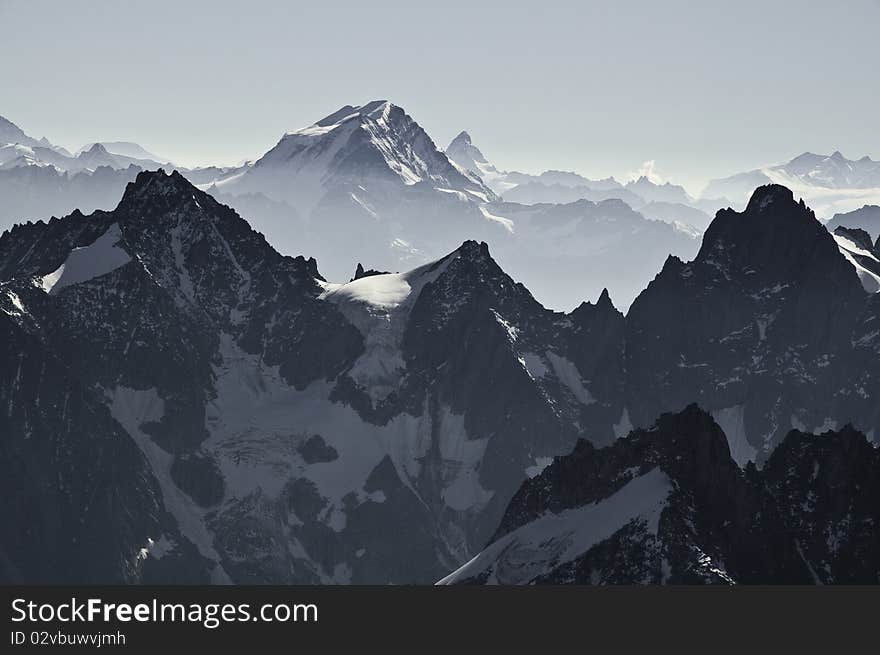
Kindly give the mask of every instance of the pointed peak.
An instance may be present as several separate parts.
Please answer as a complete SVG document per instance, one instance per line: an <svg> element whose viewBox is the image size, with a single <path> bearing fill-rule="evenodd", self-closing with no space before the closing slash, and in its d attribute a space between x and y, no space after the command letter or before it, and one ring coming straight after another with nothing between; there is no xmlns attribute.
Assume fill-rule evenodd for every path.
<svg viewBox="0 0 880 655"><path fill-rule="evenodd" d="M384 271L372 269L365 269L361 263L358 263L353 277L348 281L351 282L366 277L381 275L385 275L389 274L389 271Z"/></svg>
<svg viewBox="0 0 880 655"><path fill-rule="evenodd" d="M841 161L845 160L845 158L839 150L835 150L830 157L830 158L834 160Z"/></svg>
<svg viewBox="0 0 880 655"><path fill-rule="evenodd" d="M569 315L576 324L583 326L589 325L593 321L597 319L606 321L608 316L613 316L619 319L623 319L623 314L614 306L607 288L603 288L595 304L588 302L583 302L569 314Z"/></svg>
<svg viewBox="0 0 880 655"><path fill-rule="evenodd" d="M453 144L468 145L472 145L471 137L467 131L461 131L450 143L450 148Z"/></svg>

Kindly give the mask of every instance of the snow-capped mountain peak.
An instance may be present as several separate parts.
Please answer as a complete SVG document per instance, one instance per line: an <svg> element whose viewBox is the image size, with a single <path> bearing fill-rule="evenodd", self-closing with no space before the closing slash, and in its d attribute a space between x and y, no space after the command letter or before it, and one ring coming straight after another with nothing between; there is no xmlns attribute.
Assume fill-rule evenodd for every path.
<svg viewBox="0 0 880 655"><path fill-rule="evenodd" d="M459 167L478 176L491 187L496 188L496 184L506 175L489 162L478 147L474 145L468 132L462 131L450 142L445 151L448 158Z"/></svg>
<svg viewBox="0 0 880 655"><path fill-rule="evenodd" d="M494 166L489 163L481 151L472 142L471 137L467 131L461 131L449 144L446 149L447 156L453 161L459 165L478 174L480 174L486 168L497 172Z"/></svg>
<svg viewBox="0 0 880 655"><path fill-rule="evenodd" d="M260 192L275 200L291 203L298 211L310 211L330 192L346 188L345 196L355 193L358 204L370 205L364 198L364 192L378 192L389 187L414 186L425 183L433 187L460 192L473 201L483 202L494 198L494 194L477 178L462 172L441 152L423 129L400 107L385 100L376 100L361 106L345 106L310 126L285 134L279 142L242 175L218 184L218 188L234 193Z"/></svg>
<svg viewBox="0 0 880 655"><path fill-rule="evenodd" d="M348 122L368 118L378 121L385 120L394 106L388 100L376 100L361 106L355 106L347 105L309 126L285 134L285 136L296 135L319 136L329 132Z"/></svg>

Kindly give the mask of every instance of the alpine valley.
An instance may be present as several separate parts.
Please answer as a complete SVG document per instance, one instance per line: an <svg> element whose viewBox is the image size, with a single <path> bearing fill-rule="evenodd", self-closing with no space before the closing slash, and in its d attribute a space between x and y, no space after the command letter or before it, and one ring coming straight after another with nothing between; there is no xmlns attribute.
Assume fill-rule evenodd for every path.
<svg viewBox="0 0 880 655"><path fill-rule="evenodd" d="M287 134L259 160L228 168L180 169L131 142L90 143L75 155L0 119L0 207L13 226L0 237L0 551L0 581L8 583L306 584L553 583L880 583L880 248L872 206L838 214L826 225L773 174L813 184L874 188L870 159L847 164L837 154L763 172L745 202L696 198L677 185L638 178L624 184L552 170L536 175L499 170L462 132L443 152L404 110L384 100L342 108L311 126ZM715 185L719 193L740 189L729 181Z"/></svg>

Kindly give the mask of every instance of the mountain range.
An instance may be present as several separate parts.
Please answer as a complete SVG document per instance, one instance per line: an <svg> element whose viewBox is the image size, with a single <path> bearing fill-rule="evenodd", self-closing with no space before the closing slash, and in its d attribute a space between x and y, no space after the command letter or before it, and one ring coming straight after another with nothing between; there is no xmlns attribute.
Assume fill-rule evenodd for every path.
<svg viewBox="0 0 880 655"><path fill-rule="evenodd" d="M575 196L569 206L524 206L519 203L503 203L479 177L452 162L404 110L386 101L375 101L360 107L346 106L310 126L287 134L260 159L234 168L210 167L190 170L178 169L187 179L245 215L282 253L317 256L328 279L349 279L353 262L360 261L375 270L401 271L434 261L468 239L489 242L500 261L552 307L572 309L586 297L597 297L605 285L620 306L627 307L669 253L691 258L698 247L699 229L680 221L647 219L619 202L604 203L622 193L607 192L587 203ZM76 207L85 212L114 207L125 185L140 171L160 166L156 161L134 160L106 149L143 155L140 145L110 143L87 146L74 157L53 154L52 164L42 150L43 159L11 162L8 170L0 170L0 187L7 195L2 212L12 221L67 213ZM666 220L679 212L674 204L650 203L651 211ZM572 183L578 176L550 171L540 178L551 183ZM624 264L617 255L622 247L638 247L644 256ZM708 217L693 209L681 207L685 219L708 224ZM573 254L557 257L552 254L562 240ZM612 269L619 272L600 283L594 274ZM608 180L603 183L610 190L618 183Z"/></svg>
<svg viewBox="0 0 880 655"><path fill-rule="evenodd" d="M703 196L723 196L731 199L736 207L746 202L752 190L757 186L773 183L785 185L809 202L820 215L829 217L836 212L849 212L863 205L880 203L880 163L866 156L856 160L847 159L838 150L830 155L823 155L806 152L785 163L752 170L721 179L711 181L703 192Z"/></svg>
<svg viewBox="0 0 880 655"><path fill-rule="evenodd" d="M531 524L565 507L605 517L602 499L615 499L605 533L581 536L565 570L541 560L542 576L569 581L852 581L871 576L875 538L876 494L857 492L876 466L857 453L876 451L880 298L868 292L832 234L783 186L757 188L744 211L718 211L691 262L671 256L624 315L606 292L566 313L546 309L496 262L487 243L468 239L436 259L401 273L360 265L349 283L327 282L315 258L283 256L243 218L178 173L138 172L115 209L19 225L0 236L0 449L2 524L28 527L1 533L0 578L32 582L430 583L471 561L494 562L494 545L513 533L521 564L533 557ZM557 232L560 258L579 249L569 227L589 212L612 210L636 227L648 223L620 201L529 208L492 202L506 212L482 222L504 232L508 214L517 228ZM814 458L834 493L816 490L822 523L773 503L811 492L786 478L790 466L809 468ZM326 136L346 124L403 128L408 121L388 105L348 111L315 128ZM348 126L367 154L329 172L338 177L376 165L382 152L367 129ZM482 193L471 178L440 161L420 173ZM561 469L602 471L584 494L567 483L552 489ZM381 176L379 186L429 192L425 180L409 183L402 162L398 172ZM296 133L281 161L309 155L312 139ZM832 519L838 546L822 551L818 537ZM533 581L531 574L496 575L500 565L489 564L499 581ZM809 433L832 431L828 453ZM472 567L453 579L488 580ZM657 418L696 403L678 419ZM795 522L773 522L771 508ZM847 503L858 505L844 530ZM680 435L654 440L643 432Z"/></svg>
<svg viewBox="0 0 880 655"><path fill-rule="evenodd" d="M524 282L545 306L568 311L607 288L616 305L625 311L671 253L684 261L693 258L715 211L732 203L723 198L695 197L672 183L656 184L645 176L623 184L611 177L594 181L572 172L549 170L537 175L500 170L489 162L464 131L442 152L413 118L388 101L374 101L360 107L346 106L305 128L288 133L260 159L231 167L177 168L189 181L240 212L283 254L309 254L322 262L322 273L330 280L348 280L357 261L374 270L403 271L437 260L466 240L486 241L505 270ZM142 170L158 169L164 159L131 142L103 142L88 144L73 154L43 139L34 139L4 118L0 128L0 172L0 225L116 206L126 185ZM792 168L808 180L806 160ZM847 215L845 227L858 227L858 218ZM854 176L833 178L840 183L856 184ZM621 257L624 251L639 252L639 257ZM873 278L863 273L863 280L870 288Z"/></svg>
<svg viewBox="0 0 880 655"><path fill-rule="evenodd" d="M599 201L618 198L648 217L673 223L680 222L701 230L707 226L711 218L707 212L712 212L729 204L725 199L697 200L691 197L683 187L669 183L657 184L644 175L624 184L612 177L596 180L592 180L573 172L549 170L536 175L513 171L501 171L488 161L467 132L461 132L446 148L446 155L460 167L477 175L506 201L529 205L543 203L565 204L583 200Z"/></svg>

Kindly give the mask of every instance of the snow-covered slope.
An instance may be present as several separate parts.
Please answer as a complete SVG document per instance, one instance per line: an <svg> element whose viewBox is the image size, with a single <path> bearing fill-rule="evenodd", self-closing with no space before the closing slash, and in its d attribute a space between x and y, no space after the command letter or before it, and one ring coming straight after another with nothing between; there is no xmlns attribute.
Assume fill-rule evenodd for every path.
<svg viewBox="0 0 880 655"><path fill-rule="evenodd" d="M73 249L67 257L64 263L54 271L42 277L40 284L47 293L54 294L66 287L88 281L111 272L131 261L131 257L120 244L122 236L118 224L113 224L107 230L91 244Z"/></svg>
<svg viewBox="0 0 880 655"><path fill-rule="evenodd" d="M479 179L462 172L440 152L422 128L400 108L382 99L358 107L346 106L312 125L284 135L280 141L240 177L220 182L217 186L224 192L235 193L260 192L271 198L287 202L301 212L307 212L337 187L351 185L369 195L373 190L371 186L426 184L435 187L459 191L473 201L488 201L493 195Z"/></svg>
<svg viewBox="0 0 880 655"><path fill-rule="evenodd" d="M556 567L565 567L602 542L607 540L631 523L641 524L646 534L656 537L661 513L673 488L668 476L656 467L645 474L636 476L610 495L593 503L555 513L547 513L505 535L492 543L464 566L441 580L438 584L451 584L476 579L486 584L503 584L507 585L528 584L552 571Z"/></svg>

